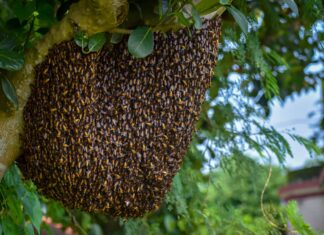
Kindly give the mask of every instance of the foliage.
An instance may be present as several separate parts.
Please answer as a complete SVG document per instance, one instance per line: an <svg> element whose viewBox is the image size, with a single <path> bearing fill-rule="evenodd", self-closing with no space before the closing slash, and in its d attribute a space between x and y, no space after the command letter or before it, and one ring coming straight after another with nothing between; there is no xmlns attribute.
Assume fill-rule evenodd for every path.
<svg viewBox="0 0 324 235"><path fill-rule="evenodd" d="M82 48L82 52L86 54L93 52L97 52L98 51L103 47L107 40L105 33L98 33L89 37L82 32L78 32L75 36L75 43Z"/></svg>
<svg viewBox="0 0 324 235"><path fill-rule="evenodd" d="M315 235L316 233L309 225L305 223L302 217L298 212L298 209L297 204L295 201L291 201L292 202L289 202L286 211L287 209L287 217L288 217L290 222L291 222L292 227L302 235Z"/></svg>
<svg viewBox="0 0 324 235"><path fill-rule="evenodd" d="M154 45L154 41L153 34L150 28L146 27L138 27L131 33L128 40L128 44L129 52L136 58L143 58L152 53Z"/></svg>
<svg viewBox="0 0 324 235"><path fill-rule="evenodd" d="M269 113L269 105L274 98L284 99L295 92L310 91L323 77L323 71L310 72L306 69L309 65L319 63L323 56L320 52L323 47L320 25L324 23L320 18L323 12L322 2L318 0L249 1L202 0L198 5L193 6L190 1L183 0L153 1L135 0L130 2L130 14L127 21L121 25L123 30L107 34L89 35L79 32L75 35L75 41L86 53L99 50L107 42L118 43L123 37L122 33L132 29L129 39L130 50L136 58L150 55L152 48L152 32L156 30L165 31L174 22L184 27L201 27L199 14L207 14L216 10L220 15L223 11L223 34L219 54L219 62L210 89L206 95L206 101L202 107L201 117L197 126L198 132L194 137L181 170L174 179L172 187L160 210L141 219L127 220L109 218L105 215L91 214L64 208L59 203L40 197L32 183L22 181L18 168L13 164L0 184L1 199L0 234L34 234L34 227L38 232L40 227L47 228L44 223L40 224L42 215L52 218L54 223L61 223L64 228L71 226L81 234L263 234L279 234L287 230L286 217L291 222L295 230L302 234L315 234L298 216L296 205L292 203L285 207L280 207L275 190L283 181L282 170L274 167L270 183L265 191L262 204L259 199L270 168L268 162L274 155L283 166L286 157L293 157L287 138L292 138L307 148L311 154L317 154L321 151L311 141L288 132L280 133L264 121ZM6 75L8 70L18 70L21 66L26 50L34 45L49 29L55 23L61 20L73 1L69 0L33 1L0 0L0 73L4 97L0 97L1 102L5 102L3 98L7 98L12 104L16 104L15 92ZM258 155L258 161L252 161L247 155ZM188 12L186 4L192 6ZM261 203L266 210L261 211Z"/></svg>
<svg viewBox="0 0 324 235"><path fill-rule="evenodd" d="M16 93L10 80L6 76L6 70L13 71L20 70L24 63L24 54L26 50L34 45L36 41L40 39L56 21L55 14L55 9L58 3L55 1L28 1L0 0L1 9L0 10L0 76L2 91L7 99L13 106L17 107L18 105Z"/></svg>
<svg viewBox="0 0 324 235"><path fill-rule="evenodd" d="M35 186L30 182L23 182L21 179L21 174L16 165L12 165L12 166L7 172L0 184L0 201L1 205L0 222L0 226L2 229L3 234L10 234L14 235L27 234L34 234L34 227L39 233L42 217L42 213L38 194L37 194Z"/></svg>

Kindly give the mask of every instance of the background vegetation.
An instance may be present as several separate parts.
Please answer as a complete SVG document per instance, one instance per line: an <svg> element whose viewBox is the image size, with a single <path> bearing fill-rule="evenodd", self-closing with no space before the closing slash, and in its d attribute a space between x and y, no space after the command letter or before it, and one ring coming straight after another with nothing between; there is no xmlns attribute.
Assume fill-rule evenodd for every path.
<svg viewBox="0 0 324 235"><path fill-rule="evenodd" d="M287 157L292 157L291 149L286 139L291 138L305 146L311 155L318 155L322 150L313 143L323 138L324 121L323 106L318 110L313 110L322 117L311 141L288 132L279 133L265 121L271 112L270 104L275 99L279 99L283 102L293 94L312 91L320 82L323 91L324 69L312 70L310 66L323 63L324 10L321 0L284 0L280 1L254 0L237 0L233 1L219 0L202 0L192 15L192 20L182 19L183 9L176 6L187 4L191 1L161 1L153 1L159 10L154 13L161 17L174 17L184 25L193 24L199 28L199 14L224 7L227 9L222 15L223 20L222 37L219 54L219 61L202 110L197 132L187 153L182 169L174 179L172 188L159 211L148 215L141 219L125 220L63 208L59 203L50 201L38 194L34 185L24 181L17 166L13 165L0 183L0 234L34 234L45 228L50 235L49 225L41 221L43 216L51 217L55 223L62 223L64 228L71 227L80 234L281 234L287 231L287 220L301 234L316 234L298 215L296 205L292 203L285 207L280 206L276 191L277 187L285 182L284 164ZM2 112L9 112L18 104L8 71L18 70L23 66L25 52L47 33L52 25L60 21L74 0L53 0L49 1L33 0L18 1L12 0L0 0L0 75L2 91L0 97ZM145 16L150 14L147 1L133 0L130 5L132 12L137 11ZM271 165L271 156L276 156L281 164L279 168ZM148 22L140 18L138 25ZM257 160L250 158L249 154L257 156ZM266 179L270 179L269 185L265 188ZM116 38L117 34L105 36ZM133 25L126 25L131 29Z"/></svg>

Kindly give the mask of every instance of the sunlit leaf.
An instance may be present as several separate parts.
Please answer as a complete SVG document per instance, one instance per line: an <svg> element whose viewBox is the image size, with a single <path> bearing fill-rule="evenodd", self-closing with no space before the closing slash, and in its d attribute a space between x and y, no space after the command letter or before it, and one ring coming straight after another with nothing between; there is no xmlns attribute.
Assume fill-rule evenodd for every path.
<svg viewBox="0 0 324 235"><path fill-rule="evenodd" d="M104 33L97 33L89 38L88 47L89 52L94 52L99 51L103 47L107 40L106 34Z"/></svg>
<svg viewBox="0 0 324 235"><path fill-rule="evenodd" d="M217 7L215 6L219 6L219 0L202 0L198 2L199 3L195 5L195 7L199 13L204 14L205 14L205 12L212 8Z"/></svg>
<svg viewBox="0 0 324 235"><path fill-rule="evenodd" d="M187 26L187 27L191 25L189 19L186 18L182 12L179 12L177 15L178 22L185 26Z"/></svg>
<svg viewBox="0 0 324 235"><path fill-rule="evenodd" d="M74 40L77 45L83 49L87 47L89 42L89 40L85 33L80 31L81 32L77 32L74 37Z"/></svg>
<svg viewBox="0 0 324 235"><path fill-rule="evenodd" d="M138 27L133 31L129 37L128 42L128 49L129 51L134 57L139 58L143 58L149 55L153 52L154 44L154 38L153 33L149 27Z"/></svg>
<svg viewBox="0 0 324 235"><path fill-rule="evenodd" d="M178 12L177 15L178 22L183 25L188 27L189 25L190 27L190 20L186 18L182 12Z"/></svg>
<svg viewBox="0 0 324 235"><path fill-rule="evenodd" d="M298 234L307 235L316 235L317 233L313 230L311 226L305 222L302 216L298 210L298 206L296 202L297 201L289 201L286 208L287 212L287 216L290 223L295 230L298 231Z"/></svg>
<svg viewBox="0 0 324 235"><path fill-rule="evenodd" d="M197 29L201 29L202 27L202 20L199 13L198 12L193 6L191 10L191 11L194 22L194 27Z"/></svg>
<svg viewBox="0 0 324 235"><path fill-rule="evenodd" d="M265 55L269 57L269 59L279 65L283 65L287 68L289 68L289 64L288 63L283 56L277 53L276 51L269 48L270 49L266 52L264 52Z"/></svg>
<svg viewBox="0 0 324 235"><path fill-rule="evenodd" d="M233 6L228 6L227 8L228 10L234 18L237 23L240 27L244 33L245 34L247 35L248 33L248 21L244 14L239 10Z"/></svg>

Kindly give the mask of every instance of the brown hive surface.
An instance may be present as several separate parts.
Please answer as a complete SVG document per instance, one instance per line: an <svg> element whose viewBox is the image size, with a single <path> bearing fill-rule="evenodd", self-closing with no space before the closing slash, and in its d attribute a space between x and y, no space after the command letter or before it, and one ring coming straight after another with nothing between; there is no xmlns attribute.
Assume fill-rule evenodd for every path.
<svg viewBox="0 0 324 235"><path fill-rule="evenodd" d="M175 175L181 166L182 161L192 137L206 90L209 86L216 58L220 28L220 19L204 22L204 28L200 30L191 30L191 36L185 28L175 33L155 34L154 53L144 59L134 59L127 50L127 40L123 41L111 49L103 49L98 53L83 54L78 46L73 42L64 42L51 49L47 57L36 69L36 76L31 95L24 110L25 132L23 136L24 146L24 155L20 160L20 166L26 178L33 180L41 193L50 198L61 201L65 206L92 212L103 212L114 216L131 217L138 217L149 211L157 209L169 188Z"/></svg>

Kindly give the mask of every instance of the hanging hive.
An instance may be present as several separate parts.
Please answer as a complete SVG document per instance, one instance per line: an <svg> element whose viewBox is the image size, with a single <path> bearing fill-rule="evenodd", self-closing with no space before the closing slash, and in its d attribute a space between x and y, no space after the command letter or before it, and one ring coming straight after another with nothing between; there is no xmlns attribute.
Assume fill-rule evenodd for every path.
<svg viewBox="0 0 324 235"><path fill-rule="evenodd" d="M179 169L191 139L204 97L205 91L209 87L212 71L215 65L220 29L220 18L205 22L202 30L192 30L190 35L187 30L181 30L175 33L155 34L155 46L153 54L144 59L134 59L127 50L127 41L123 41L111 50L104 49L99 52L85 55L73 42L64 42L52 48L47 57L36 69L36 76L31 95L24 110L25 132L23 136L24 146L24 155L20 160L20 165L26 178L33 180L41 193L50 198L58 200L70 208L78 208L91 212L103 212L114 216L137 217L158 208L163 198L170 187L172 179Z"/></svg>

